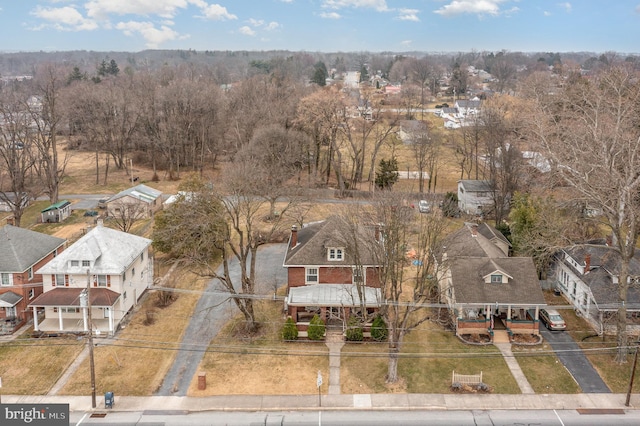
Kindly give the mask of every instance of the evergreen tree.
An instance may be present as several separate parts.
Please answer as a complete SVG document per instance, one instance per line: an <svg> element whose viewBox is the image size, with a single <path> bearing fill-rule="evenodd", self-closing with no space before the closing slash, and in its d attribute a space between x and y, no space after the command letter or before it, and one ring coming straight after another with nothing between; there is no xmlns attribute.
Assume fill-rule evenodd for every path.
<svg viewBox="0 0 640 426"><path fill-rule="evenodd" d="M326 66L323 61L318 61L314 66L314 70L313 75L311 79L312 82L317 84L320 86L326 86L326 79L328 76L328 72Z"/></svg>
<svg viewBox="0 0 640 426"><path fill-rule="evenodd" d="M388 160L380 159L378 170L376 172L375 183L378 188L383 189L390 189L397 182L399 177L397 160L395 157Z"/></svg>

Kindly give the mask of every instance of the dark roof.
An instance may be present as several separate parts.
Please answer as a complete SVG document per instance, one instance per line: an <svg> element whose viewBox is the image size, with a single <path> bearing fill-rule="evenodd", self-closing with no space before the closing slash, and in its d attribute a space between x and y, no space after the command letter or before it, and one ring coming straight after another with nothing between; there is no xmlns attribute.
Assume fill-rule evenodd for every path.
<svg viewBox="0 0 640 426"><path fill-rule="evenodd" d="M492 191L491 182L487 180L459 180L458 183L461 184L465 191L470 192L485 192Z"/></svg>
<svg viewBox="0 0 640 426"><path fill-rule="evenodd" d="M46 292L37 297L29 306L35 306L39 307L50 306L80 306L80 295L85 288L59 287ZM120 295L113 291L106 288L94 287L90 289L91 303L91 307L112 307Z"/></svg>
<svg viewBox="0 0 640 426"><path fill-rule="evenodd" d="M11 291L5 291L7 292L0 293L0 307L12 307L14 306L23 299L23 296L22 296Z"/></svg>
<svg viewBox="0 0 640 426"><path fill-rule="evenodd" d="M585 257L590 254L590 270L584 275L569 263L564 263L571 268L591 290L594 300L600 309L616 309L619 305L619 290L618 285L614 283L612 277L618 275L620 271L620 254L615 248L605 245L585 244L571 247L563 250L580 264L584 265ZM636 285L630 285L627 294L627 308L640 308L640 288ZM629 266L629 275L634 276L640 276L640 254L636 253Z"/></svg>
<svg viewBox="0 0 640 426"><path fill-rule="evenodd" d="M503 252L500 247L495 243L499 240L509 245L508 240L496 229L485 223L477 225L473 223L465 223L463 227L447 236L443 249L446 253L448 258L467 257L507 257L508 253ZM477 229L475 237L473 232L474 226Z"/></svg>
<svg viewBox="0 0 640 426"><path fill-rule="evenodd" d="M528 257L493 258L479 257L464 257L453 260L450 265L451 277L454 289L456 303L508 304L529 305L542 305L546 304L539 282L535 266L532 259ZM483 277L496 271L500 271L512 277L508 283L485 283Z"/></svg>
<svg viewBox="0 0 640 426"><path fill-rule="evenodd" d="M345 242L344 227L344 221L337 216L333 216L323 221L310 224L297 231L297 244L294 248L289 247L285 255L284 266L304 266L308 265L319 266L325 265L338 266L350 266L355 264L353 253L350 253L349 247L354 245L350 242ZM377 265L373 254L365 248L374 241L374 228L361 229L359 249L364 249L359 263L366 266ZM343 261L331 261L327 259L326 249L332 247L345 249Z"/></svg>
<svg viewBox="0 0 640 426"><path fill-rule="evenodd" d="M56 249L64 245L65 240L60 238L22 228L17 227L10 225L5 225L0 230L0 272L11 273L21 273L27 270Z"/></svg>

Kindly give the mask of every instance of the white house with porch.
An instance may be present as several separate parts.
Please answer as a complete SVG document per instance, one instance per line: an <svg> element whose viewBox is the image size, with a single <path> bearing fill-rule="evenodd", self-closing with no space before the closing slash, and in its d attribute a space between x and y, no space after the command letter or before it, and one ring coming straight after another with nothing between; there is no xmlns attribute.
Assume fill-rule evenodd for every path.
<svg viewBox="0 0 640 426"><path fill-rule="evenodd" d="M35 332L56 333L88 332L91 328L96 334L114 334L124 317L137 303L144 291L153 284L153 263L149 251L151 240L106 227L99 221L97 226L60 254L37 271L43 278L43 293L29 304L34 314L34 328ZM36 313L44 311L44 319L40 322ZM91 318L90 325L88 311L89 306L91 310Z"/></svg>

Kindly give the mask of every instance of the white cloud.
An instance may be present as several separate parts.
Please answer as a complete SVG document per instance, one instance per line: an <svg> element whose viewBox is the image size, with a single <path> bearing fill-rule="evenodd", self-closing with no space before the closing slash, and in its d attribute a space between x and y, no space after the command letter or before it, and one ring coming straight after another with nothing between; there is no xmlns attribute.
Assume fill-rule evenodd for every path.
<svg viewBox="0 0 640 426"><path fill-rule="evenodd" d="M319 14L320 17L328 19L340 19L341 17L341 15L339 13L335 12L324 12Z"/></svg>
<svg viewBox="0 0 640 426"><path fill-rule="evenodd" d="M93 30L98 28L97 24L94 20L85 18L81 13L77 11L74 7L68 6L57 8L45 8L38 6L29 13L47 22L35 29L50 28L66 31L70 31Z"/></svg>
<svg viewBox="0 0 640 426"><path fill-rule="evenodd" d="M433 12L445 16L451 16L463 14L491 15L496 16L500 14L500 4L507 0L455 0Z"/></svg>
<svg viewBox="0 0 640 426"><path fill-rule="evenodd" d="M565 9L566 12L569 13L572 11L572 7L571 3L567 2L563 2L565 3L559 3L558 6Z"/></svg>
<svg viewBox="0 0 640 426"><path fill-rule="evenodd" d="M188 36L181 36L178 32L167 26L160 26L160 28L156 28L152 22L144 22L130 21L128 22L119 22L115 27L120 30L126 35L130 36L136 33L140 34L145 39L147 48L156 48L168 41L188 38Z"/></svg>
<svg viewBox="0 0 640 426"><path fill-rule="evenodd" d="M399 43L403 46L408 46L412 44L412 40L404 40Z"/></svg>
<svg viewBox="0 0 640 426"><path fill-rule="evenodd" d="M374 9L378 11L387 11L389 10L386 3L386 0L323 0L322 7L327 8L333 9L350 8L370 8Z"/></svg>
<svg viewBox="0 0 640 426"><path fill-rule="evenodd" d="M282 27L282 25L277 22L273 21L267 24L265 28L266 30L271 31L278 29Z"/></svg>
<svg viewBox="0 0 640 426"><path fill-rule="evenodd" d="M249 36L254 36L256 33L253 29L248 26L243 26L238 29L238 30L241 34Z"/></svg>
<svg viewBox="0 0 640 426"><path fill-rule="evenodd" d="M551 12L547 11L545 11L544 10L543 15L547 17L552 15Z"/></svg>
<svg viewBox="0 0 640 426"><path fill-rule="evenodd" d="M248 23L253 26L256 27L262 26L264 23L264 21L262 20L258 20L251 18L247 20Z"/></svg>
<svg viewBox="0 0 640 426"><path fill-rule="evenodd" d="M226 8L217 4L211 4L201 8L202 13L203 13L205 18L212 20L233 20L237 19L237 16L228 12Z"/></svg>
<svg viewBox="0 0 640 426"><path fill-rule="evenodd" d="M398 10L399 14L396 19L408 21L420 22L420 18L416 15L420 12L419 11L418 9L400 9Z"/></svg>

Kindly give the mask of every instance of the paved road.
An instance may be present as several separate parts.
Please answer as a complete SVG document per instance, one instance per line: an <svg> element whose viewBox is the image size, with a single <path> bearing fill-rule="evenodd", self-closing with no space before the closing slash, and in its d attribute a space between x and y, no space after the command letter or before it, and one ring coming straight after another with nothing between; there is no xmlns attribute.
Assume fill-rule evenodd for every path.
<svg viewBox="0 0 640 426"><path fill-rule="evenodd" d="M610 393L611 391L602 379L570 334L565 332L552 332L547 329L541 323L540 332L544 338L551 346L560 360L574 378L581 388L583 393Z"/></svg>
<svg viewBox="0 0 640 426"><path fill-rule="evenodd" d="M227 294L221 293L204 293L197 303L195 311L185 332L180 346L180 350L172 366L166 375L163 382L156 395L161 396L185 396L191 382L204 355L204 351L223 325L234 315L239 313L233 301L227 298ZM262 246L259 250L256 262L256 294L270 294L274 292L274 285L281 286L286 284L286 271L282 266L286 244L273 244ZM240 270L238 262L234 260L230 264L230 274L235 284L239 284ZM217 280L211 280L205 291L213 292L222 288ZM222 267L217 271L222 274Z"/></svg>

